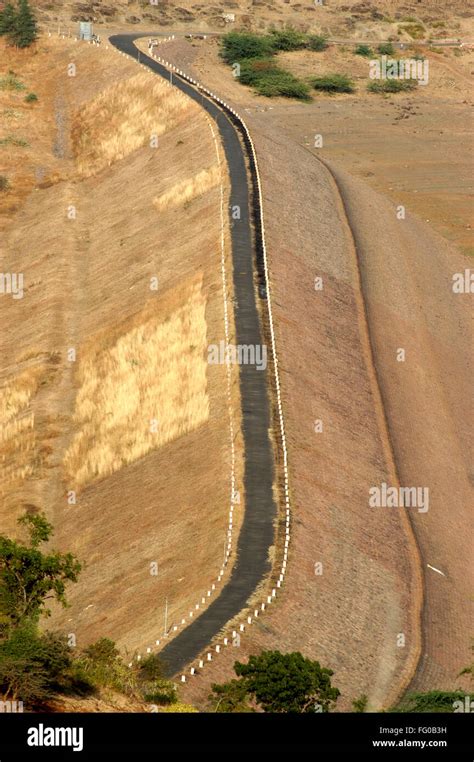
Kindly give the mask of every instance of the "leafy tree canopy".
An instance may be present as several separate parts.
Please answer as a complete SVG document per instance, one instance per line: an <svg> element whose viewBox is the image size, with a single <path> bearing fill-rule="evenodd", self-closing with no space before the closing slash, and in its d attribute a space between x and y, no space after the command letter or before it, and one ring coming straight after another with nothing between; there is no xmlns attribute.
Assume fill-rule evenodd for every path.
<svg viewBox="0 0 474 762"><path fill-rule="evenodd" d="M0 35L7 35L10 43L18 47L23 48L29 47L38 37L38 29L36 19L28 0L18 0L15 8L11 2L6 4L3 10L0 14Z"/></svg>
<svg viewBox="0 0 474 762"><path fill-rule="evenodd" d="M71 553L43 552L38 547L49 540L53 530L43 514L26 514L19 519L19 524L27 529L29 536L29 543L25 544L0 535L0 623L10 628L18 626L25 619L38 620L41 614L49 615L46 603L48 599L55 599L64 606L67 605L65 591L67 582L76 582L82 566Z"/></svg>
<svg viewBox="0 0 474 762"><path fill-rule="evenodd" d="M266 712L281 713L304 713L329 712L340 694L339 690L331 685L332 671L320 666L319 662L310 660L298 652L284 654L278 651L264 651L259 656L251 655L247 664L236 662L233 669L240 680L234 680L226 684L212 686L216 704L224 705L228 711L246 711L242 708L248 699L252 700Z"/></svg>

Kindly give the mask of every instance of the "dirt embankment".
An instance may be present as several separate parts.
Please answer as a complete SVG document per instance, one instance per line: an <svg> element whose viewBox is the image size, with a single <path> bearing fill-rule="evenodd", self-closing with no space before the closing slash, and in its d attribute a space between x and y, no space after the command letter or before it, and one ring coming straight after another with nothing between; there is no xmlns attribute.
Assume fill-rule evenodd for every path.
<svg viewBox="0 0 474 762"><path fill-rule="evenodd" d="M4 130L28 144L9 142L7 171L11 188L1 198L10 215L2 235L2 271L24 275L24 295L20 300L7 293L0 297L2 331L0 385L2 531L16 533L16 518L25 510L44 510L55 527L54 546L75 553L84 564L79 583L69 590L70 609L56 610L46 626L75 634L78 648L103 635L113 638L122 648L143 650L163 635L167 600L167 629L177 627L213 585L222 565L229 518L232 464L226 370L223 365L207 365L207 347L224 339L224 308L221 263L221 181L227 193L227 180L217 172L216 145L206 117L191 102L114 51L62 40L42 39L33 54L9 52L8 67L39 96L35 106L24 104L24 90L1 91L2 106L11 116ZM234 510L234 543L243 511L238 375L233 368L230 385L235 443L235 485L242 498ZM230 341L233 337L232 280L227 277ZM232 266L226 229L226 270ZM39 144L33 126L39 123Z"/></svg>
<svg viewBox="0 0 474 762"><path fill-rule="evenodd" d="M467 316L469 294L453 294L452 275L467 268L470 260L413 216L408 202L406 219L398 220L395 200L383 171L377 175L377 193L343 171L344 162L332 164L335 180L317 160L319 154L304 138L319 131L318 118L326 108L323 98L311 107L257 98L238 85L215 57L180 41L162 47L160 54L184 68L240 109L256 142L262 176L272 285L289 448L293 505L292 549L285 589L275 609L250 630L239 649L230 649L183 689L189 700L205 704L211 683L230 677L233 662L264 648L300 650L335 670L334 681L342 691L340 709L348 709L353 698L367 693L371 707L387 706L406 688L451 688L462 683L457 674L470 661L468 579L464 571L470 562L467 470L469 403L468 359L470 343ZM368 507L369 489L393 480L392 461L401 485L430 490L428 512L412 508ZM345 131L353 142L362 137L366 118L372 129L386 130L380 102L365 101L363 114ZM349 119L355 98L327 101L327 111ZM395 155L409 151L410 139L405 132ZM427 184L421 163L411 177ZM432 204L436 194L428 191L422 203ZM405 349L405 362L397 361L397 350ZM315 292L315 278L322 278L323 289ZM426 598L421 612L421 576ZM385 420L380 421L377 388ZM421 655L415 680L414 669Z"/></svg>

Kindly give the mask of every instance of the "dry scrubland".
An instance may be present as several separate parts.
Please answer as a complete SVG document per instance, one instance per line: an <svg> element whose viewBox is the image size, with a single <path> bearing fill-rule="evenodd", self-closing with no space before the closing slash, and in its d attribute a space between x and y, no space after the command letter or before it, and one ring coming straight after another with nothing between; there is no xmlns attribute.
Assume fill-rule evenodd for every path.
<svg viewBox="0 0 474 762"><path fill-rule="evenodd" d="M335 669L334 683L342 690L339 709L350 709L352 699L367 693L371 708L391 704L406 687L425 690L468 685L458 674L471 661L471 532L468 452L472 452L469 360L473 341L469 321L469 295L452 293L452 275L469 267L472 244L466 143L469 139L470 94L466 88L472 53L429 53L433 81L425 90L386 99L366 94L360 80L356 94L332 97L317 94L312 105L258 97L234 81L230 69L217 60L217 41L178 41L163 45L159 53L191 73L241 111L255 139L262 175L276 324L288 434L294 519L290 563L284 590L274 609L243 638L242 649L229 651L182 690L185 700L205 704L211 683L231 675L233 661L263 648L298 649ZM402 485L430 488L429 513L368 508L368 488L382 482L395 483L395 470ZM351 52L332 48L322 54L285 54L285 65L325 72L346 69ZM396 203L407 205L407 220L396 219ZM312 146L315 134L323 133L325 146L319 151ZM324 291L315 295L314 277L323 276ZM339 187L317 157L329 160ZM396 362L397 348L406 348L406 363ZM322 418L324 433L314 433L314 421ZM405 648L396 646L398 633L406 635ZM323 575L315 576L314 563L323 562ZM425 606L420 610L420 582L424 588ZM443 571L444 577L426 567L428 563Z"/></svg>
<svg viewBox="0 0 474 762"><path fill-rule="evenodd" d="M203 31L221 31L234 25L224 22L223 13L234 13L236 26L259 31L272 26L280 27L290 25L305 31L324 32L341 38L366 37L380 39L399 34L402 39L410 39L410 33L419 34L416 24L421 21L426 27L427 35L437 37L462 35L472 13L463 0L402 0L328 0L320 7L310 0L304 3L281 0L218 0L211 4L186 0L160 0L158 6L152 6L149 0L119 0L113 3L106 0L75 2L56 2L49 0L35 0L42 22L52 29L59 22L69 27L79 20L94 20L96 24L112 28L127 27L134 30L153 29L166 33L171 30L192 29Z"/></svg>
<svg viewBox="0 0 474 762"><path fill-rule="evenodd" d="M232 75L232 69L219 60L219 41L213 40L192 42L181 40L163 44L159 53L180 64L217 93L223 95L250 121L254 113L265 112L264 120L270 124L277 122L284 135L279 144L284 145L289 140L313 150L316 135L322 135L324 143L322 155L335 161L398 204L403 204L465 253L472 255L474 248L471 193L472 183L470 162L466 160L466 146L472 143L472 99L471 72L474 61L474 51L448 49L427 51L417 44L399 54L406 57L424 53L429 63L429 83L413 91L384 97L366 91L369 80L369 59L353 54L354 46L331 46L323 52L297 51L277 55L278 64L302 79L334 73L345 74L352 78L356 88L354 93L331 96L313 91L313 103L301 104L282 98L264 98L238 83ZM146 51L146 40L139 44Z"/></svg>
<svg viewBox="0 0 474 762"><path fill-rule="evenodd" d="M40 100L31 106L24 103L24 92L1 90L2 132L24 137L29 145L2 148L11 190L0 194L5 221L1 235L3 272L24 273L24 299L1 296L0 449L1 531L13 532L22 510L44 510L55 527L54 546L74 552L85 565L78 584L70 590L71 609L54 611L48 626L76 633L79 647L101 636L110 636L127 649L143 648L162 635L165 597L169 600L168 627L178 623L214 582L222 562L230 496L230 449L225 367L207 365L207 345L224 338L223 301L220 261L220 175L217 171L215 143L205 116L191 101L113 51L46 38L32 51L21 53L1 48L2 73L12 68ZM241 489L238 377L231 373L237 455L237 487ZM77 505L67 504L68 490L77 490ZM150 562L158 562L158 576L150 575ZM67 76L71 62L76 65L76 77ZM76 349L76 362L69 362L69 349ZM158 290L151 290L151 278L158 278ZM237 534L244 502L237 510ZM226 230L227 264L230 268L228 235Z"/></svg>

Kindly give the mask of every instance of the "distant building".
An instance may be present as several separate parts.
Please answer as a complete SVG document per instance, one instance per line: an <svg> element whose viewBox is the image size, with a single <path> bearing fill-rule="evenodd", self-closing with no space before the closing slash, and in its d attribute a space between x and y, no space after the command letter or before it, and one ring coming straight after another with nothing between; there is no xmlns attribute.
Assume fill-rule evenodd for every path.
<svg viewBox="0 0 474 762"><path fill-rule="evenodd" d="M79 39L85 40L87 41L91 41L93 37L93 27L92 22L79 22Z"/></svg>

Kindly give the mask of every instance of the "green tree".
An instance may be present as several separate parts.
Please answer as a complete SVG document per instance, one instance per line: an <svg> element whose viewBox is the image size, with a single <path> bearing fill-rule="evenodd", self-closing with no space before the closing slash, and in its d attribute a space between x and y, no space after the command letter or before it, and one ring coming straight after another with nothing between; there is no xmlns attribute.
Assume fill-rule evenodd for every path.
<svg viewBox="0 0 474 762"><path fill-rule="evenodd" d="M273 49L279 51L291 51L304 48L307 44L307 36L291 28L280 30L271 30L270 35L270 39Z"/></svg>
<svg viewBox="0 0 474 762"><path fill-rule="evenodd" d="M18 0L18 9L15 18L13 28L9 33L9 38L11 42L20 48L24 48L28 47L37 39L38 33L37 23L33 12L29 4L28 0Z"/></svg>
<svg viewBox="0 0 474 762"><path fill-rule="evenodd" d="M7 2L2 12L0 12L0 35L7 35L14 31L15 27L16 17L16 12L14 7L11 2Z"/></svg>
<svg viewBox="0 0 474 762"><path fill-rule="evenodd" d="M163 673L163 665L159 655L150 655L140 662L138 674L138 682L140 693L144 700L155 703L165 705L175 704L178 698L175 683L164 678Z"/></svg>
<svg viewBox="0 0 474 762"><path fill-rule="evenodd" d="M232 32L223 36L222 41L222 48L221 55L227 64L233 64L244 59L257 58L261 58L272 54L273 50L272 39L267 36L262 36L250 33L242 32Z"/></svg>
<svg viewBox="0 0 474 762"><path fill-rule="evenodd" d="M304 713L329 712L341 692L331 685L332 670L320 667L319 662L310 660L298 652L284 654L278 651L265 651L257 656L250 656L247 665L236 661L233 668L240 680L234 680L226 684L212 686L214 694L230 707L234 704L242 704L249 697L266 712L281 713Z"/></svg>
<svg viewBox="0 0 474 762"><path fill-rule="evenodd" d="M213 693L209 695L209 699L212 703L214 711L220 713L230 713L253 712L248 703L247 687L244 681L234 679L224 684L212 684L211 686Z"/></svg>
<svg viewBox="0 0 474 762"><path fill-rule="evenodd" d="M51 599L55 599L64 606L67 605L65 590L67 582L76 582L82 566L71 553L62 554L58 552L44 553L38 547L49 540L53 530L43 514L26 514L20 518L18 523L26 528L29 534L29 544L25 545L0 534L0 624L9 632L27 618L38 621L41 614L50 615L45 603Z"/></svg>
<svg viewBox="0 0 474 762"><path fill-rule="evenodd" d="M11 633L10 637L0 643L0 690L3 700L21 700L35 706L44 702L55 692L66 687L70 681L69 670L71 663L70 651L65 637L53 633L39 634L35 622L25 621Z"/></svg>

